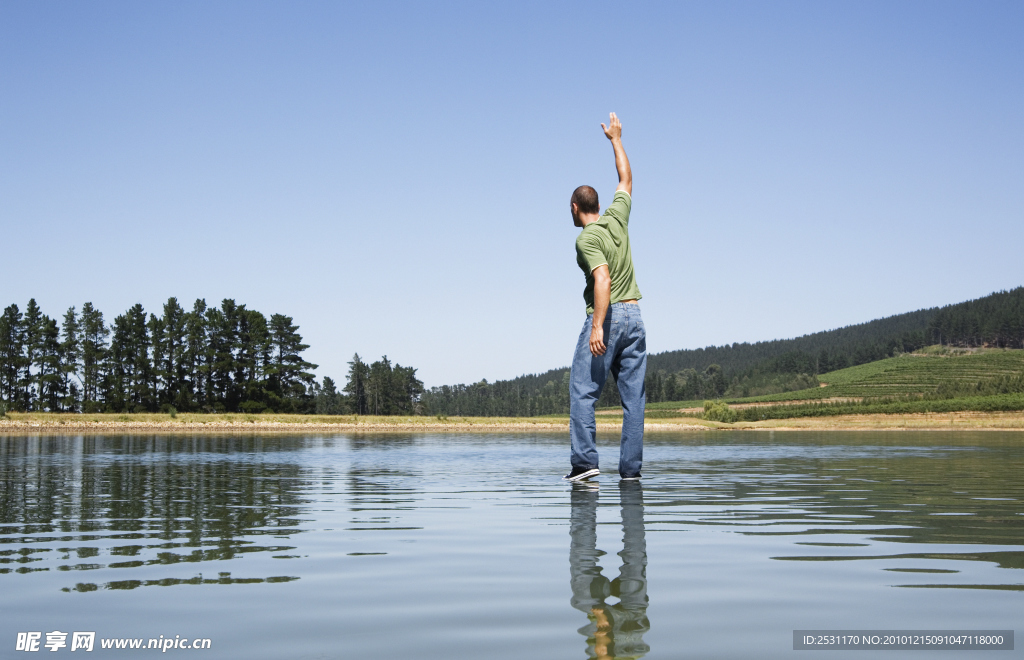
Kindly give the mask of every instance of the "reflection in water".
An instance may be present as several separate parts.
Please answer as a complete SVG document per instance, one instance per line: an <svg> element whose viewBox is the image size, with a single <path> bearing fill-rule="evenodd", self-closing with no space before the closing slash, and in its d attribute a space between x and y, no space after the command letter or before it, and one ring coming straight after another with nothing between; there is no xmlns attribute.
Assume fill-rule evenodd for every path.
<svg viewBox="0 0 1024 660"><path fill-rule="evenodd" d="M623 535L623 549L619 554L622 560L619 577L611 581L602 575L598 560L605 553L597 548L597 509L599 494L596 484L574 484L571 494L570 541L570 567L573 607L587 615L589 623L578 631L587 638L587 657L602 659L622 659L643 657L650 649L643 641L643 635L650 627L646 612L648 605L646 570L647 562L642 484L636 480L619 482L619 490ZM618 602L610 605L605 602L608 597L618 598Z"/></svg>
<svg viewBox="0 0 1024 660"><path fill-rule="evenodd" d="M170 438L128 436L120 437L36 438L0 443L0 573L71 572L192 564L231 559L252 553L284 553L295 547L278 542L302 531L299 515L308 500L304 492L310 482L299 465L264 460L260 455L276 450L262 438ZM232 577L230 572L212 570L218 577L203 577L201 565L187 577L162 577L151 579L115 579L101 583L81 582L63 591L125 590L145 586L287 582L298 578L286 576Z"/></svg>

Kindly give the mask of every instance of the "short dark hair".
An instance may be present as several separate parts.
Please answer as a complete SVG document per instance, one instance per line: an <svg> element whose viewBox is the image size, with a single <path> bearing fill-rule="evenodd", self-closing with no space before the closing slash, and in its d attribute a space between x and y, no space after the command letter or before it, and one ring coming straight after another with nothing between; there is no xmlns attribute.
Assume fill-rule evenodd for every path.
<svg viewBox="0 0 1024 660"><path fill-rule="evenodd" d="M576 204L579 213L599 213L599 201L597 191L592 187L588 185L582 185L575 189L571 198L571 204Z"/></svg>

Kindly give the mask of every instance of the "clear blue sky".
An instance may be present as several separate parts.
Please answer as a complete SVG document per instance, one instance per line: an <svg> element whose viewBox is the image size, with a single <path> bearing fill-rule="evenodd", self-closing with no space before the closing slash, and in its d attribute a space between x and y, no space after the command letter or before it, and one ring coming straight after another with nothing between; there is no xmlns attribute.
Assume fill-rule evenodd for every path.
<svg viewBox="0 0 1024 660"><path fill-rule="evenodd" d="M790 337L925 307L953 303L1024 283L1024 2L493 3L0 2L0 8L0 305L36 300L51 317L90 300L111 319L137 302L155 313L169 296L217 304L226 296L266 313L291 314L311 347L306 357L341 382L353 352L415 366L427 385L504 378L567 365L585 314L568 202L573 187L588 182L608 201L616 183L612 152L598 124L617 111L635 178L631 237L651 351Z"/></svg>

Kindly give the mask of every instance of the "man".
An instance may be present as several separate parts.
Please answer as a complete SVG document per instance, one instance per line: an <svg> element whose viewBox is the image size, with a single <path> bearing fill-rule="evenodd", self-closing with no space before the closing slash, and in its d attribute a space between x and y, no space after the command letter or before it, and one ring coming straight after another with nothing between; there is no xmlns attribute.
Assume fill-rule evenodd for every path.
<svg viewBox="0 0 1024 660"><path fill-rule="evenodd" d="M571 200L571 213L575 226L583 228L576 240L577 262L587 279L584 294L588 317L578 341L571 368L570 403L571 472L563 478L569 481L580 481L592 478L600 474L596 446L595 406L609 373L616 379L622 402L624 415L620 448L619 472L621 479L640 479L644 423L646 355L645 331L638 303L641 295L636 283L629 244L628 225L631 203L632 179L630 166L621 141L621 124L615 114L611 112L609 126L601 125L613 148L619 181L613 200L603 215L599 215L600 210L597 192L591 186L581 186L574 191Z"/></svg>

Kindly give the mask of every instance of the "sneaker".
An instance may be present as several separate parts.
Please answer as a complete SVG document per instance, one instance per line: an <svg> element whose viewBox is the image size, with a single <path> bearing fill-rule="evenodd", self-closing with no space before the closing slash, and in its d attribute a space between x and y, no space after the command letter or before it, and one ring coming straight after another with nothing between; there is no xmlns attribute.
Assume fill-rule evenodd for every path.
<svg viewBox="0 0 1024 660"><path fill-rule="evenodd" d="M638 473L637 475L626 477L621 477L622 482L623 481L639 481L642 477L642 475Z"/></svg>
<svg viewBox="0 0 1024 660"><path fill-rule="evenodd" d="M570 473L564 476L563 479L567 481L573 482L586 480L599 475L599 469L595 468L581 468L573 467Z"/></svg>

